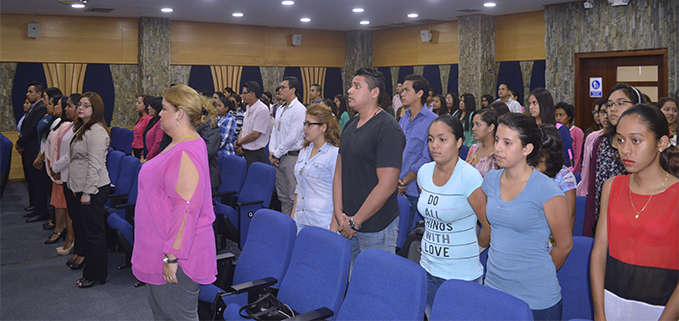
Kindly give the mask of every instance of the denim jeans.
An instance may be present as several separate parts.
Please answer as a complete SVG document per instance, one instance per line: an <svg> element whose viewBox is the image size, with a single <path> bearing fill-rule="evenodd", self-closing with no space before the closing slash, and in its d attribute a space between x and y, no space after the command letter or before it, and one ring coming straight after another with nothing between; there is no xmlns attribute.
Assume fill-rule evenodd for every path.
<svg viewBox="0 0 679 321"><path fill-rule="evenodd" d="M352 259L351 263L352 267L359 253L364 250L369 249L377 249L392 253L395 253L399 219L397 218L384 229L382 231L370 233L356 232L356 236L350 240L352 252Z"/></svg>
<svg viewBox="0 0 679 321"><path fill-rule="evenodd" d="M410 204L410 208L409 219L407 227L408 231L406 231L406 237L410 230L413 226L414 217L418 210L417 207L419 196L412 196L408 195L407 198Z"/></svg>
<svg viewBox="0 0 679 321"><path fill-rule="evenodd" d="M561 320L562 314L563 302L562 298L558 303L551 307L546 309L538 310L532 310L533 316L535 321L548 320L548 321L555 320Z"/></svg>
<svg viewBox="0 0 679 321"><path fill-rule="evenodd" d="M440 286L448 280L434 276L427 272L427 299L425 307L425 315L429 318L431 312L434 299L437 291ZM482 284L483 275L480 277L471 281L477 283Z"/></svg>

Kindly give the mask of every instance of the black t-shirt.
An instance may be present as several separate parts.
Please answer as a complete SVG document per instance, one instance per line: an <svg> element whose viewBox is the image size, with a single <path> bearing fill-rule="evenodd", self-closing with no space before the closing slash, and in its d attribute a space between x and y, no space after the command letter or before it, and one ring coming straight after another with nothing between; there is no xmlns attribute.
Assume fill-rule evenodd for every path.
<svg viewBox="0 0 679 321"><path fill-rule="evenodd" d="M371 192L378 183L376 168L392 167L400 170L405 142L405 136L394 117L382 111L375 115L359 128L356 128L360 117L354 117L347 122L342 133L339 151L342 163L342 197L344 213L349 216L355 215ZM361 225L360 232L379 232L388 226L399 214L399 210L397 198L397 189L394 185L394 191L382 208Z"/></svg>

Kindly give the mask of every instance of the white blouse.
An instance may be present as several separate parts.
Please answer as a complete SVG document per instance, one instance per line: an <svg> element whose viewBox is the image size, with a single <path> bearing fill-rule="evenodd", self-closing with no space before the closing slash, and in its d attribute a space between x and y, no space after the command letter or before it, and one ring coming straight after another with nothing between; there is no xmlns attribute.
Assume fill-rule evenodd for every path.
<svg viewBox="0 0 679 321"><path fill-rule="evenodd" d="M313 147L313 142L309 146L301 150L294 168L294 172L297 183L295 194L297 194L297 203L294 216L296 221L301 224L309 226L315 226L329 229L333 213L333 203L332 188L336 164L339 148L328 143L326 143L318 150L317 154L310 158Z"/></svg>

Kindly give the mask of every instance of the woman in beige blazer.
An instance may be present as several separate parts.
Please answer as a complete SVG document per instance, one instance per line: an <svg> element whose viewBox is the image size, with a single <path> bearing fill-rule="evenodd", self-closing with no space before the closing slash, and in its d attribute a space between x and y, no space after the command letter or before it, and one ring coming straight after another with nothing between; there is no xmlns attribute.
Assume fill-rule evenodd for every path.
<svg viewBox="0 0 679 321"><path fill-rule="evenodd" d="M104 206L110 190L110 182L105 162L110 140L109 134L104 123L104 105L100 96L93 92L87 92L81 96L77 106L78 119L73 124L74 136L71 141L69 154L70 158L68 188L76 198L76 212L71 214L75 234L76 246L79 251L77 261L70 265L72 269L80 269L84 267L82 278L77 281L78 288L91 288L97 281L104 285L107 274L107 254L104 218L105 212Z"/></svg>

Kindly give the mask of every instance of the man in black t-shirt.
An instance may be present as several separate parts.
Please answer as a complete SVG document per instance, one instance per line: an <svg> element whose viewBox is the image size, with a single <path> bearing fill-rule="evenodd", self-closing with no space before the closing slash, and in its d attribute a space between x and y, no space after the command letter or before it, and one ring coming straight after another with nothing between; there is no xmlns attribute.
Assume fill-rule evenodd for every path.
<svg viewBox="0 0 679 321"><path fill-rule="evenodd" d="M397 186L405 141L405 137L400 127L393 117L379 107L381 100L388 96L380 94L384 92L384 75L379 71L369 68L362 68L357 71L352 81L352 86L348 91L348 104L358 113L359 117L354 117L345 125L342 136L333 184L334 219L339 223L338 231L344 236L351 240L352 250L352 264L361 251L370 248L380 249L395 254L399 211L397 199Z"/></svg>

